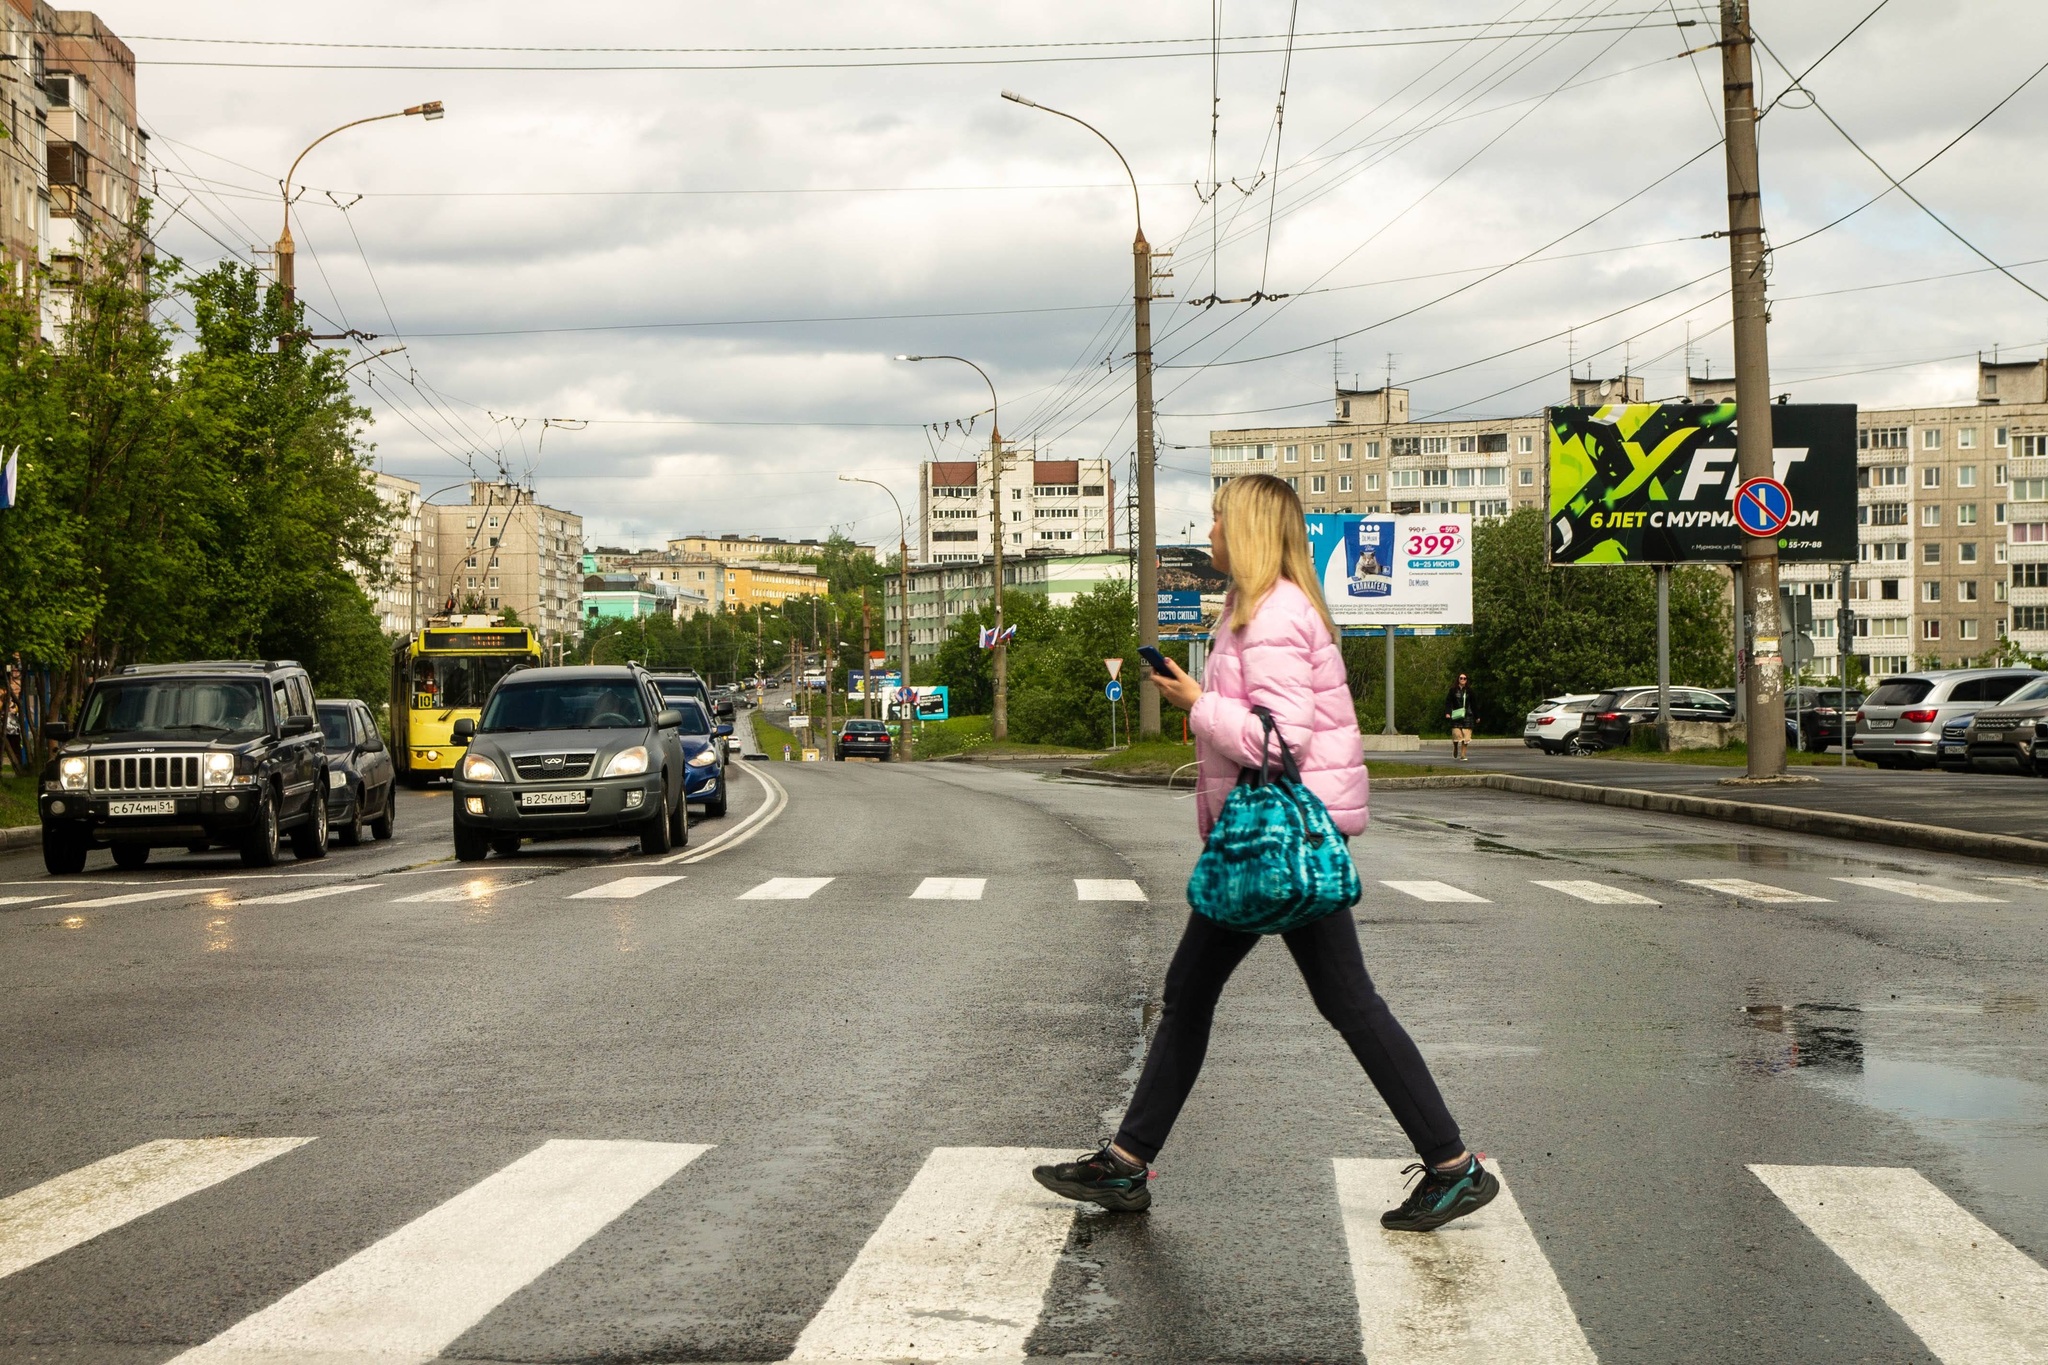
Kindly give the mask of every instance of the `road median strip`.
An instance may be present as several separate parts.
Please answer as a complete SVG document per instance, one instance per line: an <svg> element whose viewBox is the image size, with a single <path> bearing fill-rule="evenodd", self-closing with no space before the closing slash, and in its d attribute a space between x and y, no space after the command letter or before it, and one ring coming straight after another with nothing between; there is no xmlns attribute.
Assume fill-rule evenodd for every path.
<svg viewBox="0 0 2048 1365"><path fill-rule="evenodd" d="M1477 788L1751 825L1788 832L1847 839L2007 861L2048 864L2048 841L1837 812L1817 811L1777 805L1527 777L1498 773L1464 773L1435 776L1389 778L1371 783L1375 791ZM1121 774L1066 767L1061 776L1123 785L1168 786L1169 778L1155 774ZM1173 785L1191 784L1184 777Z"/></svg>

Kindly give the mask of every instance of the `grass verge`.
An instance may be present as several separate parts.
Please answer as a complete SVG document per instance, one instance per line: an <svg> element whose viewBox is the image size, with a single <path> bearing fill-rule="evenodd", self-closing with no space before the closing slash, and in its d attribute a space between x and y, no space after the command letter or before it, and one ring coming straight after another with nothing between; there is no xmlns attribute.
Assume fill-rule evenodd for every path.
<svg viewBox="0 0 2048 1365"><path fill-rule="evenodd" d="M0 776L0 828L31 826L39 823L36 775L32 773L19 776Z"/></svg>
<svg viewBox="0 0 2048 1365"><path fill-rule="evenodd" d="M1650 749L1627 748L1597 751L1585 756L1595 759L1671 763L1715 767L1745 767L1747 762L1746 746L1739 743L1722 749L1677 751L1666 753ZM1788 750L1785 757L1788 767L1841 767L1842 761L1840 754L1815 754L1800 750ZM1852 756L1849 767L1870 768L1876 766Z"/></svg>
<svg viewBox="0 0 2048 1365"><path fill-rule="evenodd" d="M1068 746L1028 743L1013 740L995 741L992 734L992 718L984 715L955 716L945 721L923 723L916 729L914 755L919 760L934 759L961 754L1061 757L1066 756L1084 757L1093 752Z"/></svg>
<svg viewBox="0 0 2048 1365"><path fill-rule="evenodd" d="M757 710L753 722L754 734L761 751L774 761L783 761L783 746L788 745L790 761L800 761L803 744L792 732L773 723Z"/></svg>

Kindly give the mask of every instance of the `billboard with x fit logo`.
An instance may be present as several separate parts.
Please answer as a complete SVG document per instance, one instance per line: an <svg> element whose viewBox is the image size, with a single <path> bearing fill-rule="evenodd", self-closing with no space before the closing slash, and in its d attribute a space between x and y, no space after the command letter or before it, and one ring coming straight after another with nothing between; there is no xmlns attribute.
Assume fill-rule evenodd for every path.
<svg viewBox="0 0 2048 1365"><path fill-rule="evenodd" d="M1735 404L1645 403L1550 408L1548 457L1549 561L1557 565L1739 563L1747 536L1735 517L1734 496L1742 480L1736 468ZM1789 561L1843 563L1857 559L1857 441L1855 405L1773 405L1771 409L1774 476L1791 493L1791 516L1776 539L1781 559Z"/></svg>

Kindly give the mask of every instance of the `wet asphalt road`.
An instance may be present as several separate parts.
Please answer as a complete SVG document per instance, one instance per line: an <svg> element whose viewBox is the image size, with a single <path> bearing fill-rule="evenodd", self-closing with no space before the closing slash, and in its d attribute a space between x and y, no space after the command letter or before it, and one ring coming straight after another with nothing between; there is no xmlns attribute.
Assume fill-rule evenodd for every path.
<svg viewBox="0 0 2048 1365"><path fill-rule="evenodd" d="M406 802L397 839L253 877L228 858L166 858L130 875L97 855L83 878L52 882L32 855L1 859L0 910L0 1200L153 1139L220 1135L317 1139L0 1279L0 1361L158 1363L206 1341L552 1139L640 1140L711 1148L462 1331L444 1355L483 1361L737 1361L786 1357L936 1147L1081 1148L1113 1127L1185 908L1180 893L1196 850L1186 798L957 765L748 765L725 820L699 822L674 864L656 868L621 841L538 847L475 867L449 861L445 793ZM2048 1037L2041 1006L2048 881L2023 869L1474 791L1384 793L1356 853L1369 891L1359 914L1368 965L1432 1062L1470 1141L1499 1161L1594 1355L1608 1361L1932 1360L1907 1323L1745 1168L1750 1164L1910 1167L2038 1263L2048 1253ZM1162 1161L1150 1214L1074 1221L1027 1339L1029 1355L1101 1354L1155 1361L1358 1359L1362 1332L1331 1159L1406 1156L1400 1135L1274 944L1262 946L1226 993L1207 1070ZM1659 903L1596 905L1534 883L1588 879ZM1684 883L1730 877L1817 899L1770 904ZM980 899L912 900L925 877L985 878ZM573 893L651 874L682 878L630 899L571 899ZM1147 902L1077 900L1075 878L1138 882ZM1995 900L1935 903L1839 877L1877 877ZM832 878L805 899L738 899L772 878ZM1439 883L1480 900L1423 900L1381 882ZM256 898L343 884L323 897L255 905ZM75 904L157 891L163 900Z"/></svg>

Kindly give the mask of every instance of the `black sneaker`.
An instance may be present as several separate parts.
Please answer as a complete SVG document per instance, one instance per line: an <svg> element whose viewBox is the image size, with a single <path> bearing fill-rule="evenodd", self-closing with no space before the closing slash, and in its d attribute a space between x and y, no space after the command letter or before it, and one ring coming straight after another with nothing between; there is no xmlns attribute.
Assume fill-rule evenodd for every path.
<svg viewBox="0 0 2048 1365"><path fill-rule="evenodd" d="M1404 1175L1421 1171L1422 1175L1400 1207L1383 1213L1381 1223L1388 1230L1420 1232L1431 1231L1457 1218L1475 1211L1490 1202L1499 1191L1499 1180L1475 1157L1471 1157L1464 1166L1447 1172L1416 1163L1404 1168Z"/></svg>
<svg viewBox="0 0 2048 1365"><path fill-rule="evenodd" d="M1033 1174L1038 1183L1062 1197L1083 1202L1092 1202L1112 1211L1142 1211L1150 1206L1149 1169L1145 1164L1129 1165L1105 1147L1071 1162L1034 1167Z"/></svg>

